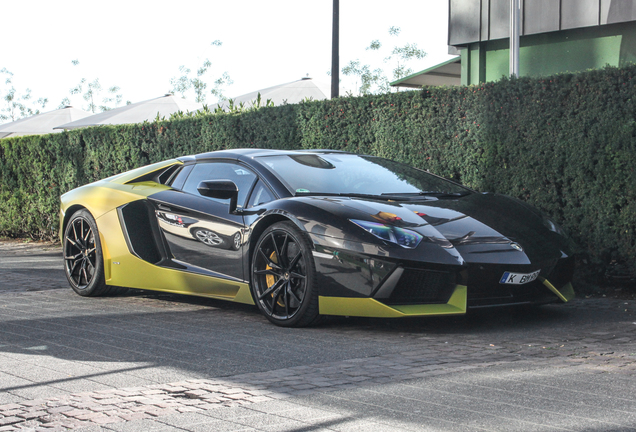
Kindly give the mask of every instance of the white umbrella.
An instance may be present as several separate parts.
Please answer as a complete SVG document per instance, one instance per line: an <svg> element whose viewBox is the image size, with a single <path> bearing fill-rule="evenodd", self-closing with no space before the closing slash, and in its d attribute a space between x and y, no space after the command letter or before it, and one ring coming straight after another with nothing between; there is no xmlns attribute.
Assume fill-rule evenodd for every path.
<svg viewBox="0 0 636 432"><path fill-rule="evenodd" d="M175 96L171 94L167 94L161 97L124 106L110 110L76 121L64 124L57 125L56 129L73 129L90 126L140 123L144 121L154 121L157 116L169 118L170 115L179 111L186 112L192 112L202 109L202 104L191 102Z"/></svg>
<svg viewBox="0 0 636 432"><path fill-rule="evenodd" d="M300 80L263 89L232 98L234 105L238 105L242 103L249 107L257 98L259 93L263 104L269 99L277 106L286 103L292 104L301 102L307 98L314 100L319 100L330 99L331 90L330 85L314 80L311 78L307 77ZM223 107L227 107L229 103L225 102L219 105Z"/></svg>
<svg viewBox="0 0 636 432"><path fill-rule="evenodd" d="M90 116L91 113L68 106L52 111L36 115L9 123L0 125L0 138L28 135L37 135L62 132L60 130L54 130L55 127L61 124L75 121Z"/></svg>

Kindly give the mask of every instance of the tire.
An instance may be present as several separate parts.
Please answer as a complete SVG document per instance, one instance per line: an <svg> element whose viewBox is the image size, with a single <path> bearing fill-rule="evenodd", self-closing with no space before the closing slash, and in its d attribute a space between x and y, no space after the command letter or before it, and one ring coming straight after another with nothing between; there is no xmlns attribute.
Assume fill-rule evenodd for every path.
<svg viewBox="0 0 636 432"><path fill-rule="evenodd" d="M122 288L109 286L105 284L103 257L99 235L95 221L91 214L85 210L80 210L72 215L65 230L63 244L65 274L73 290L81 296L100 296L120 293Z"/></svg>
<svg viewBox="0 0 636 432"><path fill-rule="evenodd" d="M260 237L253 252L251 267L251 289L256 304L267 319L278 326L289 327L301 327L315 324L319 318L318 297L315 266L310 244L303 233L292 222L279 222L267 228Z"/></svg>

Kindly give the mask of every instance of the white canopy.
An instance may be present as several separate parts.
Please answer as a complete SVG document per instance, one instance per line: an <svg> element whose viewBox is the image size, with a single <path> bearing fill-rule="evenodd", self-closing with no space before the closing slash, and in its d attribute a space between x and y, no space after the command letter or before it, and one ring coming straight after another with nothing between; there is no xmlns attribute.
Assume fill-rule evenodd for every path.
<svg viewBox="0 0 636 432"><path fill-rule="evenodd" d="M422 88L422 86L441 86L446 85L453 86L457 86L461 85L461 57L456 57L424 70L413 74L396 81L390 83L391 86L396 87Z"/></svg>
<svg viewBox="0 0 636 432"><path fill-rule="evenodd" d="M52 111L36 115L9 123L0 125L0 138L28 135L37 135L62 132L60 130L53 130L56 126L66 123L82 119L91 115L91 113L68 106Z"/></svg>
<svg viewBox="0 0 636 432"><path fill-rule="evenodd" d="M179 111L186 112L193 112L202 108L202 104L191 102L171 94L167 94L161 97L124 106L110 110L75 121L68 123L57 125L56 129L73 129L90 126L140 123L144 121L151 121L155 120L157 116L169 118L170 115Z"/></svg>

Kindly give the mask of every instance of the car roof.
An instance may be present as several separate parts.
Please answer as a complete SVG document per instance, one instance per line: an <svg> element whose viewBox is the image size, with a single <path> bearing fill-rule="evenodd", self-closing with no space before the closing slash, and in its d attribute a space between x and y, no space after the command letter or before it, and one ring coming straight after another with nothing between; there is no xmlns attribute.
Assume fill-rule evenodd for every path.
<svg viewBox="0 0 636 432"><path fill-rule="evenodd" d="M196 161L208 159L222 159L241 160L264 156L288 155L301 154L317 154L338 153L342 154L347 152L337 150L321 149L295 150L278 150L270 149L248 148L241 149L236 149L222 150L198 154L191 156L185 156L178 159L183 162L196 160Z"/></svg>

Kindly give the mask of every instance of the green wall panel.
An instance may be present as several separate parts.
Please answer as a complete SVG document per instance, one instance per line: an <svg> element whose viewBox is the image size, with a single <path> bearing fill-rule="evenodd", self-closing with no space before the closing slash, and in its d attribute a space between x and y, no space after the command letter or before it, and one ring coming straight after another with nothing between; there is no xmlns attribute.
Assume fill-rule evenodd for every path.
<svg viewBox="0 0 636 432"><path fill-rule="evenodd" d="M607 66L622 66L636 62L636 23L628 23L547 33L523 37L521 41L520 58L520 75L533 77L544 76L567 72L579 72L591 69L598 69ZM462 64L466 60L468 64L462 65L462 85L477 84L488 81L495 81L509 74L509 52L507 39L472 44L462 50Z"/></svg>

